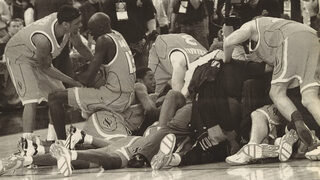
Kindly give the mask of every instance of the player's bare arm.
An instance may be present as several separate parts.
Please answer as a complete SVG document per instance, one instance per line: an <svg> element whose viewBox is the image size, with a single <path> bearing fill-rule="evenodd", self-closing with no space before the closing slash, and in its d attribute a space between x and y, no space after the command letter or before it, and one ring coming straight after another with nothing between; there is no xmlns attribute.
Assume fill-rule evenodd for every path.
<svg viewBox="0 0 320 180"><path fill-rule="evenodd" d="M90 62L88 69L77 77L80 82L86 85L89 85L94 79L101 65L103 64L107 65L113 58L115 56L116 48L115 44L111 38L107 36L100 36L96 41L95 54L93 59L94 60Z"/></svg>
<svg viewBox="0 0 320 180"><path fill-rule="evenodd" d="M172 64L173 70L171 82L173 90L178 91L180 92L184 85L184 80L185 74L187 70L187 64L185 56L182 52L178 51L174 51L170 56L170 59Z"/></svg>
<svg viewBox="0 0 320 180"><path fill-rule="evenodd" d="M71 34L70 32L70 39L76 50L86 59L90 61L94 58L93 57L92 53L88 47L83 43L81 39L80 34L79 32L74 33L73 31Z"/></svg>
<svg viewBox="0 0 320 180"><path fill-rule="evenodd" d="M81 86L81 84L68 76L64 74L52 66L52 58L51 51L52 49L51 44L47 37L42 34L35 34L31 39L33 40L32 41L36 47L36 58L40 64L42 70L48 75L63 82L67 83L74 86Z"/></svg>
<svg viewBox="0 0 320 180"><path fill-rule="evenodd" d="M240 44L240 43L244 42L250 38L252 34L251 25L255 21L251 21L247 23L246 23L240 27L240 28L229 35L224 41L224 53L225 55L224 62L230 62L232 57L232 53L236 45Z"/></svg>
<svg viewBox="0 0 320 180"><path fill-rule="evenodd" d="M135 93L138 99L142 106L143 106L144 110L149 111L156 111L157 109L155 103L150 97L147 91L147 90L146 86L142 83L136 83L135 86Z"/></svg>

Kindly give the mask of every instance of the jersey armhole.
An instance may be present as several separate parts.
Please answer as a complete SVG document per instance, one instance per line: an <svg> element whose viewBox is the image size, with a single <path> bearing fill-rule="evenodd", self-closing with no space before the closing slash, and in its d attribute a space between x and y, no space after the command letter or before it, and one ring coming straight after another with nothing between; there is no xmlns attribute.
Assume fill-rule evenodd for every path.
<svg viewBox="0 0 320 180"><path fill-rule="evenodd" d="M53 45L53 44L50 38L45 34L41 32L37 31L33 33L32 33L30 37L30 41L32 45L32 47L33 45L35 49L37 49L32 39L33 36L37 34L40 34L47 38L47 39L50 43L51 44L51 48L50 52L53 53L53 48L54 50Z"/></svg>

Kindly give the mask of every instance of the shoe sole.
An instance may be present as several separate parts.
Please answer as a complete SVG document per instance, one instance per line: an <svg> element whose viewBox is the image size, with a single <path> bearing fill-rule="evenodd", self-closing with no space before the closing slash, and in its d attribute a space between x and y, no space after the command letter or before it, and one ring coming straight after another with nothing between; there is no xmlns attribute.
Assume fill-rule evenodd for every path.
<svg viewBox="0 0 320 180"><path fill-rule="evenodd" d="M8 172L19 168L23 166L23 161L21 160L17 160L19 159L15 160L16 161L15 165L7 169L4 168L7 168L3 165L3 161L1 160L0 159L1 167L0 172L0 176L7 173Z"/></svg>
<svg viewBox="0 0 320 180"><path fill-rule="evenodd" d="M290 131L281 138L279 148L279 160L283 162L288 160L291 157L292 153L292 147L294 143L298 140L298 136L296 131L292 129Z"/></svg>
<svg viewBox="0 0 320 180"><path fill-rule="evenodd" d="M64 175L65 176L70 176L72 174L71 161L71 154L70 156L69 152L65 152L62 148L56 145L54 145L54 151L52 153L55 158L56 156L57 162L57 167L60 173Z"/></svg>
<svg viewBox="0 0 320 180"><path fill-rule="evenodd" d="M158 170L162 168L170 161L172 157L170 154L172 154L176 143L176 138L174 134L167 134L162 140L160 144L160 148L157 154L152 158L151 162L151 166L153 170Z"/></svg>
<svg viewBox="0 0 320 180"><path fill-rule="evenodd" d="M245 162L242 162L232 161L227 157L225 161L229 164L232 165L243 165L250 164L259 159L275 157L278 157L279 153L279 146L264 144L248 144L244 146L238 153L242 153L250 158L250 160Z"/></svg>
<svg viewBox="0 0 320 180"><path fill-rule="evenodd" d="M265 158L278 157L279 153L279 146L264 144L248 144L243 148L243 152L247 155L253 159L260 159Z"/></svg>

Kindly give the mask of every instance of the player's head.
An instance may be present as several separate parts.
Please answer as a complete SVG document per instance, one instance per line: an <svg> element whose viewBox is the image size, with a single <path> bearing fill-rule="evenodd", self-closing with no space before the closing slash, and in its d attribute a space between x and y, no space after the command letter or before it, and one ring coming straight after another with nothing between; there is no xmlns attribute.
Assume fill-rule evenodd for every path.
<svg viewBox="0 0 320 180"><path fill-rule="evenodd" d="M136 73L137 81L143 83L147 88L148 93L153 93L155 92L156 82L154 75L154 74L150 68L144 67L142 68L137 69Z"/></svg>
<svg viewBox="0 0 320 180"><path fill-rule="evenodd" d="M92 38L96 39L100 36L107 33L111 32L110 18L107 14L100 12L98 12L91 16L91 17L88 22L88 27L89 33L94 37Z"/></svg>
<svg viewBox="0 0 320 180"><path fill-rule="evenodd" d="M78 33L79 29L81 26L81 15L80 11L72 6L68 5L63 5L65 6L60 7L57 14L57 18L58 24L62 25L66 32L77 33Z"/></svg>
<svg viewBox="0 0 320 180"><path fill-rule="evenodd" d="M8 32L10 35L11 36L12 36L17 33L17 32L23 28L23 20L19 18L17 18L10 20L8 23L7 28Z"/></svg>

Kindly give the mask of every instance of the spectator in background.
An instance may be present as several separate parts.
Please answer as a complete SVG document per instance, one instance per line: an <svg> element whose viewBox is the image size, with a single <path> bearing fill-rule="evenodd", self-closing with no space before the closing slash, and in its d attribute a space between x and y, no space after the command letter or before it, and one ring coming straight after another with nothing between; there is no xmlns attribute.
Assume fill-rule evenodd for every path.
<svg viewBox="0 0 320 180"><path fill-rule="evenodd" d="M88 37L87 32L87 25L90 18L93 14L97 12L101 12L103 11L102 6L102 0L88 0L81 5L79 9L80 9L82 16L82 26L80 30L80 33L86 37Z"/></svg>
<svg viewBox="0 0 320 180"><path fill-rule="evenodd" d="M14 18L18 18L23 19L23 10L21 4L18 0L5 0L8 5L12 20Z"/></svg>
<svg viewBox="0 0 320 180"><path fill-rule="evenodd" d="M0 95L1 99L0 106L7 107L9 106L7 105L17 105L20 101L18 96L14 88L14 86L10 78L4 61L0 62L0 74L1 78L0 85ZM0 39L0 52L1 57L2 57L4 50L6 44L12 36L18 32L19 30L23 28L23 20L18 18L16 18L9 21L7 29L8 32L7 35Z"/></svg>
<svg viewBox="0 0 320 180"><path fill-rule="evenodd" d="M163 3L163 0L153 0L153 3L155 7L156 11L156 18L160 28L160 34L168 34L169 32L169 20L167 14L167 9L165 9L165 7Z"/></svg>
<svg viewBox="0 0 320 180"><path fill-rule="evenodd" d="M57 12L59 8L63 5L73 5L73 0L35 0L34 8L35 12L35 20L36 20L40 19L54 12Z"/></svg>
<svg viewBox="0 0 320 180"><path fill-rule="evenodd" d="M190 35L192 36L206 48L208 49L209 48L208 39L209 32L208 23L208 14L206 6L205 8L205 3L202 2L202 0L173 0L172 4L173 10L173 12L171 16L171 25L170 32L174 32L176 31L175 26L176 21L181 27L181 33L185 33Z"/></svg>
<svg viewBox="0 0 320 180"><path fill-rule="evenodd" d="M0 38L5 36L7 35L6 26L7 22L11 20L11 14L10 12L8 3L4 0L0 0Z"/></svg>
<svg viewBox="0 0 320 180"><path fill-rule="evenodd" d="M34 22L34 7L31 3L30 0L22 0L22 6L24 13L24 21L26 26L33 22Z"/></svg>
<svg viewBox="0 0 320 180"><path fill-rule="evenodd" d="M318 31L318 36L319 38L320 24L320 5L318 0L303 0L306 2L304 2L309 13L310 17L310 26Z"/></svg>
<svg viewBox="0 0 320 180"><path fill-rule="evenodd" d="M136 67L138 68L147 66L148 58L148 50L147 45L146 36L150 34L156 30L155 9L152 0L124 0L120 1L116 0L106 0L104 4L104 12L110 16L113 29L121 33L124 37L128 43L134 56Z"/></svg>

